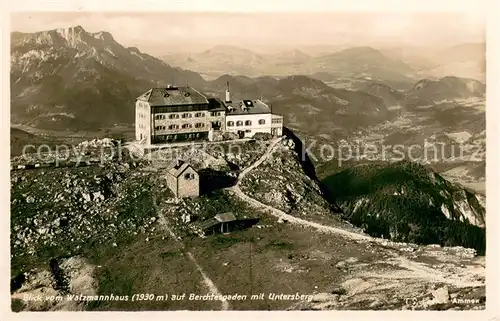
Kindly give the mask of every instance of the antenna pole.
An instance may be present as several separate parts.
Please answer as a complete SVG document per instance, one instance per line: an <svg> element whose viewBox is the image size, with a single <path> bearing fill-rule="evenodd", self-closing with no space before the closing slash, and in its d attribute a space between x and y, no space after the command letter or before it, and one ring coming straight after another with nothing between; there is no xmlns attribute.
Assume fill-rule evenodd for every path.
<svg viewBox="0 0 500 321"><path fill-rule="evenodd" d="M252 231L252 236L249 243L249 265L249 272L250 290L250 295L253 295L253 282L252 265L252 253L253 247L252 249L252 244L254 240L255 235L255 231L253 229Z"/></svg>

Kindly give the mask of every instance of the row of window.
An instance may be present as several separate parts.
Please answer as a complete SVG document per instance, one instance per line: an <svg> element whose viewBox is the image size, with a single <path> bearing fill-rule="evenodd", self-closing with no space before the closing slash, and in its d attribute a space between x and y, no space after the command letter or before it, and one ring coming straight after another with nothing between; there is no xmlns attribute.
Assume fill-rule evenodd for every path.
<svg viewBox="0 0 500 321"><path fill-rule="evenodd" d="M228 121L227 124L228 127L238 126L250 126L252 125L252 121L248 120L244 121ZM282 122L282 119L278 118L274 119L272 119L272 124L277 124ZM196 123L194 126L196 128L201 128L205 127L205 123ZM194 127L193 126L192 124L184 124L180 127L184 129L190 128ZM169 124L168 129L172 130L173 129L180 129L179 125L170 125ZM263 119L259 119L258 122L259 125L263 125L267 122ZM156 126L155 129L158 130L165 130L166 126ZM164 119L165 115L156 115L155 119ZM138 126L141 128L145 128L145 126L141 125ZM220 122L217 122L218 126L220 126ZM177 115L168 115L171 116L179 116ZM163 116L163 118L159 118L159 116Z"/></svg>
<svg viewBox="0 0 500 321"><path fill-rule="evenodd" d="M188 123L186 124L182 124L182 126L176 125L178 124L173 124L168 126L168 129L171 130L180 129L178 128L186 129L193 128L193 125ZM203 123L196 123L194 126L196 128L201 128L205 127L205 124ZM157 126L156 125L155 130L166 130L167 128L167 126Z"/></svg>
<svg viewBox="0 0 500 321"><path fill-rule="evenodd" d="M244 121L246 122L240 121L236 121L236 126L243 126L243 122L245 126L250 126L252 125L252 121L248 120ZM228 127L231 127L235 125L235 122L233 121L228 121L227 124ZM259 119L258 122L259 125L263 125L265 124L265 120L263 119Z"/></svg>
<svg viewBox="0 0 500 321"><path fill-rule="evenodd" d="M168 118L171 119L188 118L192 118L193 116L193 114L189 113L184 113L180 115L178 114L172 114L168 115ZM155 115L155 120L162 120L166 119L166 115L162 114L158 115ZM202 117L205 115L202 113L196 113L195 112L194 117L200 118L198 117Z"/></svg>
<svg viewBox="0 0 500 321"><path fill-rule="evenodd" d="M187 133L189 134L176 135L178 134L170 135L166 135L154 136L154 141L156 142L169 141L176 141L180 139L188 139L201 138L203 134L199 133Z"/></svg>
<svg viewBox="0 0 500 321"><path fill-rule="evenodd" d="M206 115L202 112L197 112L195 113L184 113L180 115L178 114L172 114L168 115L169 120L170 119L188 118L197 117L195 118L203 117ZM155 115L155 120L162 120L166 119L166 115L162 114L157 114L159 115ZM222 115L221 112L212 112L211 111L210 116L220 116Z"/></svg>

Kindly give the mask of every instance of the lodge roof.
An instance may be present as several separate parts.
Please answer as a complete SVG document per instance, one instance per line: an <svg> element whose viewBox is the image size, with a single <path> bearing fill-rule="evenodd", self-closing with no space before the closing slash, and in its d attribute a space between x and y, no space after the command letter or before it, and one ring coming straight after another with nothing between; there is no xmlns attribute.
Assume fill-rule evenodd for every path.
<svg viewBox="0 0 500 321"><path fill-rule="evenodd" d="M249 100L245 99L243 100L239 100L232 102L225 102L226 106L228 110L227 115L235 115L258 114L266 114L271 113L270 107L261 100Z"/></svg>
<svg viewBox="0 0 500 321"><path fill-rule="evenodd" d="M207 97L192 87L186 86L182 87L168 86L163 88L152 88L136 99L139 100L149 102L150 106L169 106L190 105L209 104Z"/></svg>

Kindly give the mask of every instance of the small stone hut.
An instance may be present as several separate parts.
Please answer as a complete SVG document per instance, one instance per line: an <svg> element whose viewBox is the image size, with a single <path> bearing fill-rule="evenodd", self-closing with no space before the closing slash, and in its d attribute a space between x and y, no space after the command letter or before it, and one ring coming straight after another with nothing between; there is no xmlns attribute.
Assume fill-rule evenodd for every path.
<svg viewBox="0 0 500 321"><path fill-rule="evenodd" d="M173 193L177 198L190 197L198 197L200 193L200 181L198 172L188 163L182 160L176 160L168 167L166 173L166 177L167 185Z"/></svg>

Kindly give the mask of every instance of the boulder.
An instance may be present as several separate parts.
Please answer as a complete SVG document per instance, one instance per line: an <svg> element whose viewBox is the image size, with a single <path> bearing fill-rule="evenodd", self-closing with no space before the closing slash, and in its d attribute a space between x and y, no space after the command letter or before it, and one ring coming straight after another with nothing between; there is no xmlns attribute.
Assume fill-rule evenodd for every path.
<svg viewBox="0 0 500 321"><path fill-rule="evenodd" d="M448 287L446 286L445 286L432 291L433 298L432 303L435 304L444 304L449 302L449 297L450 299Z"/></svg>

